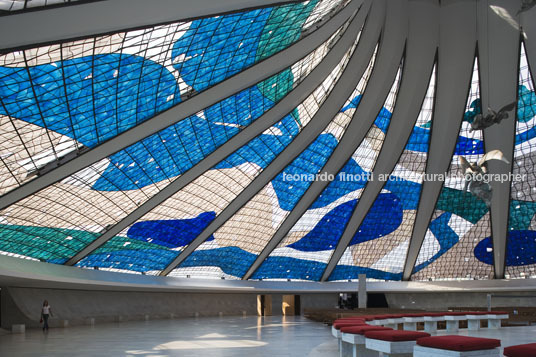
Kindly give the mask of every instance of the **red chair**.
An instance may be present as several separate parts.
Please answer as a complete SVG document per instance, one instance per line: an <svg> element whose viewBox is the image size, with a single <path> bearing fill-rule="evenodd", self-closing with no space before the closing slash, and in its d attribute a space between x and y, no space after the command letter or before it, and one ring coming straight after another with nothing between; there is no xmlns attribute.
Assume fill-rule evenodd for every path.
<svg viewBox="0 0 536 357"><path fill-rule="evenodd" d="M503 351L504 356L509 357L532 357L536 356L536 343L529 343L531 344L527 344L512 346L504 348L504 353Z"/></svg>
<svg viewBox="0 0 536 357"><path fill-rule="evenodd" d="M366 349L365 344L366 339L364 335L366 332L375 331L383 331L388 330L392 331L391 328L380 326L362 325L360 326L348 327L344 327L341 329L342 335L340 342L340 347L341 355L364 356L370 355L369 354Z"/></svg>
<svg viewBox="0 0 536 357"><path fill-rule="evenodd" d="M415 347L413 357L427 357L440 356L445 357L450 356L454 357L475 356L475 351L479 351L478 356L488 356L499 357L501 341L497 339L479 338L466 336L449 335L445 336L439 336L419 338Z"/></svg>
<svg viewBox="0 0 536 357"><path fill-rule="evenodd" d="M332 326L332 334L335 338L339 339L339 349L341 345L341 328L357 326L366 325L365 321L363 320L345 320L347 321L335 322Z"/></svg>

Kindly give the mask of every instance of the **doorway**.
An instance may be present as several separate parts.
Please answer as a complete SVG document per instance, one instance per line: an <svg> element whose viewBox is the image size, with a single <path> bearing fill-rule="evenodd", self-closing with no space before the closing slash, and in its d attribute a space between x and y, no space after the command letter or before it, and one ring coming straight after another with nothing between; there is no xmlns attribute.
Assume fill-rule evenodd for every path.
<svg viewBox="0 0 536 357"><path fill-rule="evenodd" d="M301 315L301 302L300 295L283 295L282 304L282 312L284 316L296 316Z"/></svg>

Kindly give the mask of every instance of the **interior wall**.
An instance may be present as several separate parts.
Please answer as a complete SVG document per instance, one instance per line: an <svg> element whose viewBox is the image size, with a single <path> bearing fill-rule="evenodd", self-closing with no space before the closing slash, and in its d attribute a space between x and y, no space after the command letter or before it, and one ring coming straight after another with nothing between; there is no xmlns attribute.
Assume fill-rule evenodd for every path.
<svg viewBox="0 0 536 357"><path fill-rule="evenodd" d="M51 327L64 326L65 322L70 326L88 324L93 318L95 323L134 320L157 319L189 317L257 315L257 294L239 293L136 292L118 291L78 290L12 287L3 287L1 297L1 327L10 328L12 324L23 323L30 327L39 327L40 309L44 300L48 299L55 317L50 320ZM437 310L460 307L472 307L485 308L487 304L487 292L455 292L451 293L433 292L429 293L385 293L389 308ZM535 292L501 292L492 298L492 307L536 307ZM338 293L310 293L301 295L301 310L335 308L338 301ZM283 294L270 294L273 306L272 315L282 315Z"/></svg>
<svg viewBox="0 0 536 357"><path fill-rule="evenodd" d="M338 303L339 293L324 293L322 294L300 294L300 300L301 314L303 315L304 309L318 309L333 308L337 307Z"/></svg>
<svg viewBox="0 0 536 357"><path fill-rule="evenodd" d="M149 292L102 291L9 287L4 287L1 293L1 327L9 329L13 324L25 324L28 328L39 327L40 311L43 301L48 300L54 315L49 321L50 327L59 327L89 324L93 318L95 323L136 320L153 319L162 319L188 317L257 315L257 294L240 293L183 293L173 292L167 293ZM337 293L329 294L301 294L301 308L330 308L335 306L337 302ZM271 294L274 315L282 315L282 294Z"/></svg>
<svg viewBox="0 0 536 357"><path fill-rule="evenodd" d="M2 290L2 317L1 326L8 329L12 324L23 323L28 327L38 327L41 307L44 300L48 300L54 316L49 321L51 327L64 326L66 320L70 326L90 323L90 319L94 319L95 323L106 322L136 320L152 319L160 319L176 317L190 317L242 315L256 315L256 295L250 294L240 294L178 293L125 292L115 291L99 291L69 290L9 287Z"/></svg>
<svg viewBox="0 0 536 357"><path fill-rule="evenodd" d="M444 310L448 308L465 307L477 307L482 308L487 307L487 292L456 292L450 293L434 292L432 293L387 293L386 298L390 308L413 309L438 310ZM492 295L492 308L499 307L536 307L536 297L529 296L536 296L535 292L501 292ZM506 298L501 296L510 296ZM518 297L520 296L528 296L526 297Z"/></svg>

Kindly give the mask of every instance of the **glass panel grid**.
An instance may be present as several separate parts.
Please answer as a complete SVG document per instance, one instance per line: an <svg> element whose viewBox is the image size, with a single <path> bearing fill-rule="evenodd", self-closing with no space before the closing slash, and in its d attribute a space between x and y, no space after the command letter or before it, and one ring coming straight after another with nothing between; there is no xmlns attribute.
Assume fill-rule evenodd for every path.
<svg viewBox="0 0 536 357"><path fill-rule="evenodd" d="M0 127L9 144L10 160L4 160L2 170L7 170L12 178L0 184L0 193L5 193L32 179L47 165L54 165L61 156L77 154L78 150L87 149L106 141L201 91L239 72L287 47L300 38L303 24L309 19L327 16L322 9L342 4L340 0L316 0L304 3L291 4L230 14L186 22L180 22L75 41L12 52L0 56ZM276 102L279 98L270 96L270 89L260 89L262 94ZM279 74L291 83L291 71Z"/></svg>
<svg viewBox="0 0 536 357"><path fill-rule="evenodd" d="M493 264L482 263L475 255L475 249L479 242L491 235L489 210L484 201L464 190L465 182L460 159L461 156L471 163L478 162L484 153L482 133L480 130L470 131L472 122L475 116L482 112L480 101L480 95L478 69L478 62L475 57L475 62L469 95L464 116L449 170L439 197L413 271L412 280L437 280L488 279L492 277L493 271Z"/></svg>
<svg viewBox="0 0 536 357"><path fill-rule="evenodd" d="M271 216L273 209L275 214L283 209L275 206L277 194L275 190L282 192L279 187L274 187L271 182L263 189L230 219L213 234L214 240L208 240L199 247L176 269L171 272L169 276L184 276L188 275L211 278L218 278L222 276L236 279L241 277L263 247L267 237L261 241L257 235L253 240L251 234L261 226L269 229L272 234L275 228L271 226ZM353 45L333 71L315 91L298 106L297 111L301 124L296 132L295 128L282 145L267 144L269 151L261 150L261 156L268 157L267 163L262 165L248 183L252 181L292 140L311 120L334 86L342 73L357 44L358 37ZM260 139L267 140L269 136L260 135ZM228 200L223 209L239 192ZM302 165L303 170L307 169L309 165ZM312 150L309 155L316 155ZM269 130L273 134L272 126Z"/></svg>
<svg viewBox="0 0 536 357"><path fill-rule="evenodd" d="M397 164L391 173L383 189L375 201L360 228L361 235L370 234L370 227L383 227L388 229L371 236L377 238L364 241L347 248L340 261L329 279L333 281L340 280L357 279L359 273L366 273L368 279L400 280L412 231L421 190L428 151L429 132L432 116L435 91L436 69L434 65L427 91L413 130L402 154Z"/></svg>
<svg viewBox="0 0 536 357"><path fill-rule="evenodd" d="M143 241L147 248L152 245L153 249L167 249L175 251L172 256L170 252L153 264L147 263L146 274L155 274L162 270L164 260L167 264L192 240L251 182L292 139L310 120L317 107L308 105L306 100L299 110L295 110L262 134L224 160L158 206L133 225L121 232L121 236ZM312 70L311 62L318 63L327 53L339 31L324 44L291 68L298 84ZM113 254L106 255L106 263L100 265L118 266L128 269L125 265L127 253L118 252L116 248ZM312 97L322 101L328 93L317 90ZM80 266L87 266L96 259L91 256L79 263ZM286 91L286 86L279 86L276 81L274 87ZM104 255L108 243L101 248ZM142 255L144 251L137 251L133 255ZM122 250L133 250L131 246ZM343 71L338 66L338 72ZM279 96L274 89L274 95Z"/></svg>
<svg viewBox="0 0 536 357"><path fill-rule="evenodd" d="M388 127L390 115L396 98L401 72L399 71L383 108L363 140L350 159L338 173L301 218L258 270L253 277L267 279L265 278L308 280L319 280L334 250L359 197L368 179L368 173L372 171L375 161L383 142L384 134ZM351 118L356 110L372 70L375 58L373 58L366 73L358 87L343 108L343 113ZM286 266L286 272L276 268Z"/></svg>
<svg viewBox="0 0 536 357"><path fill-rule="evenodd" d="M536 165L536 98L533 78L527 60L524 42L521 47L516 127L516 137L514 150L513 173L514 180L512 182L508 233L506 249L506 266L505 277L510 279L517 278L536 278L536 175L535 171ZM485 242L486 248L490 243ZM516 179L517 175L521 179Z"/></svg>
<svg viewBox="0 0 536 357"><path fill-rule="evenodd" d="M203 127L190 118L183 121L185 126L181 127L173 126L83 170L68 178L2 211L3 222L9 225L23 226L29 228L71 229L91 233L86 240L75 243L77 237L67 242L73 246L61 254L61 259L53 254L37 254L41 257L47 256L55 262L63 262L102 233L108 227L116 223L169 183L171 177L179 174L193 165L190 156L203 150L198 148L209 141L215 126L226 139L235 134L282 98L314 68L328 52L330 47L341 32L342 27L324 44L291 67L263 82L225 100L225 103L218 103L195 116L195 120L205 122L208 133L202 138L196 130L202 131ZM4 252L18 253L17 249L27 249L17 245L9 244L10 238L4 242ZM211 116L223 119L212 119L210 125L206 124ZM2 155L2 160L7 160L10 155ZM184 155L177 155L178 150L183 150ZM234 122L239 121L241 117L245 118L240 124ZM198 154L195 163L203 157ZM299 117L294 112L291 118ZM196 149L191 140L196 140ZM254 90L257 94L252 96Z"/></svg>

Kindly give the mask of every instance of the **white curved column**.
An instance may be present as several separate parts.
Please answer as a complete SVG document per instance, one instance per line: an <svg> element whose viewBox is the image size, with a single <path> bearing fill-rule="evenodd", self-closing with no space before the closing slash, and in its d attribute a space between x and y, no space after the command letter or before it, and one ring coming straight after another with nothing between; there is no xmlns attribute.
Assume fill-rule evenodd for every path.
<svg viewBox="0 0 536 357"><path fill-rule="evenodd" d="M536 20L535 22L536 14L536 6L529 10L520 14L518 17L522 32L522 37L525 44L526 53L528 61L532 69L536 68Z"/></svg>
<svg viewBox="0 0 536 357"><path fill-rule="evenodd" d="M472 74L474 58L476 47L476 1L441 0L439 23L439 40L440 46L438 54L436 97L432 120L430 145L425 174L429 177L436 175L443 175L448 170L455 147L464 112ZM420 200L403 272L403 280L409 280L444 182L437 180L423 181Z"/></svg>
<svg viewBox="0 0 536 357"><path fill-rule="evenodd" d="M519 30L512 22L505 20L506 14L514 17L521 6L521 1L515 0L507 1L490 0L479 4L478 43L482 112L487 113L487 107L497 110L507 104L517 101L518 75L520 44ZM494 273L496 279L503 279L505 271L506 247L509 213L511 180L501 181L494 180L490 183L493 191L490 210L490 214L494 262ZM507 176L512 170L516 122L517 104L515 110L509 113L510 118L488 128L483 131L485 151L501 150L510 164L493 160L488 162L489 174L503 174Z"/></svg>

